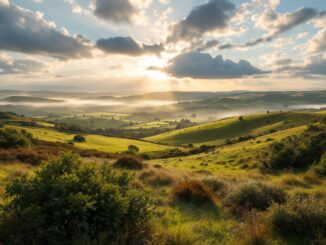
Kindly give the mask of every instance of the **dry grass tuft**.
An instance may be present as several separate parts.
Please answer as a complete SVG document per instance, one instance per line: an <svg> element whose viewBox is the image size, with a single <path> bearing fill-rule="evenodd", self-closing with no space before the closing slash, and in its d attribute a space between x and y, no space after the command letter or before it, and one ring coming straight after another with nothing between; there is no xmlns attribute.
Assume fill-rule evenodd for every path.
<svg viewBox="0 0 326 245"><path fill-rule="evenodd" d="M173 194L175 199L182 202L194 204L199 206L207 204L215 204L215 195L211 188L201 182L197 180L190 180L179 183L173 189Z"/></svg>

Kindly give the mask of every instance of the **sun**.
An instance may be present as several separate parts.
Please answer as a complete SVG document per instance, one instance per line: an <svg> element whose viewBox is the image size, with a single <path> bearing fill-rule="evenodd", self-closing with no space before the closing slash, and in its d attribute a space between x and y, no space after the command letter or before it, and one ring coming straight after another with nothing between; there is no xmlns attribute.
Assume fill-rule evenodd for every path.
<svg viewBox="0 0 326 245"><path fill-rule="evenodd" d="M140 65L145 75L150 77L151 79L158 80L167 80L169 77L163 70L166 66L169 60L163 57L153 56L145 56L147 57L143 57L140 62Z"/></svg>

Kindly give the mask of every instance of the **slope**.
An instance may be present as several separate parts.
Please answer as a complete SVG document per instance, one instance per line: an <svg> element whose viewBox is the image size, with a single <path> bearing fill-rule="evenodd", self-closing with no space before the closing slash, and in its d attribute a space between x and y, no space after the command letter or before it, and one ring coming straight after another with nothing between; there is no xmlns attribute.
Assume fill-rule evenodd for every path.
<svg viewBox="0 0 326 245"><path fill-rule="evenodd" d="M257 136L266 134L270 132L287 129L306 124L320 116L322 114L310 113L288 112L280 112L276 113L272 113L260 114L244 116L241 121L239 117L230 118L214 122L185 129L177 130L146 138L146 140L158 143L162 143L172 145L195 144L195 145L206 144L213 144L220 145L224 144L227 139L235 139L239 137L248 135Z"/></svg>

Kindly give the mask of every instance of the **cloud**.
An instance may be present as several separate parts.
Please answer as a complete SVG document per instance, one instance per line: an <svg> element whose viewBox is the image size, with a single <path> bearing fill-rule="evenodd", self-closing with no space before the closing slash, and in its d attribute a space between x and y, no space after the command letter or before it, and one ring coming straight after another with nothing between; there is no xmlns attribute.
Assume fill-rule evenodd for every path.
<svg viewBox="0 0 326 245"><path fill-rule="evenodd" d="M94 5L94 15L100 18L114 23L123 24L131 24L134 20L141 23L141 19L146 19L144 12L149 6L152 2L152 0L95 0Z"/></svg>
<svg viewBox="0 0 326 245"><path fill-rule="evenodd" d="M174 25L170 27L170 34L168 37L168 42L176 42L180 40L191 40L197 37L201 36L205 33L224 29L228 26L228 22L233 13L235 9L235 5L227 0L209 0L208 2L202 5L195 7L185 19Z"/></svg>
<svg viewBox="0 0 326 245"><path fill-rule="evenodd" d="M255 46L262 43L271 41L276 38L280 34L290 30L314 18L323 16L325 12L318 12L318 10L311 8L301 8L291 13L278 13L273 10L268 9L261 14L253 16L252 20L258 28L268 31L266 35L244 44L225 44L220 46L220 49L243 48Z"/></svg>
<svg viewBox="0 0 326 245"><path fill-rule="evenodd" d="M69 59L73 59L87 57L91 57L91 50L90 46L82 42L81 40L58 31L54 23L45 20L42 13L38 12L35 13L29 10L21 8L15 5L0 4L0 49L32 54L39 54L53 57L64 60Z"/></svg>
<svg viewBox="0 0 326 245"><path fill-rule="evenodd" d="M45 67L43 63L34 60L26 59L15 59L11 57L4 53L0 53L0 75L13 74L23 74L39 72L43 71Z"/></svg>
<svg viewBox="0 0 326 245"><path fill-rule="evenodd" d="M253 66L246 60L241 60L237 63L230 60L224 60L222 56L216 56L214 59L210 54L197 52L191 52L189 53L181 54L170 61L170 63L165 69L166 72L173 76L178 77L187 77L201 79L214 79L237 78L253 75L266 73Z"/></svg>
<svg viewBox="0 0 326 245"><path fill-rule="evenodd" d="M201 52L207 50L215 48L219 45L219 41L215 40L210 40L206 42L199 47L198 46L197 51Z"/></svg>
<svg viewBox="0 0 326 245"><path fill-rule="evenodd" d="M152 44L154 45L146 44L140 44L130 37L112 37L114 38L103 39L99 39L96 43L97 48L107 53L114 54L118 54L134 56L139 56L147 54L152 54L159 55L164 49L163 45L161 44Z"/></svg>
<svg viewBox="0 0 326 245"><path fill-rule="evenodd" d="M315 37L313 37L305 46L304 44L304 49L309 53L316 53L326 51L326 28L322 29L317 33Z"/></svg>
<svg viewBox="0 0 326 245"><path fill-rule="evenodd" d="M317 56L315 57L310 57L308 60L307 64L303 67L299 73L312 76L315 75L320 76L326 76L326 56Z"/></svg>
<svg viewBox="0 0 326 245"><path fill-rule="evenodd" d="M96 0L95 5L95 9L94 13L97 17L118 23L130 23L133 16L133 15L137 14L137 9L133 6L129 0Z"/></svg>

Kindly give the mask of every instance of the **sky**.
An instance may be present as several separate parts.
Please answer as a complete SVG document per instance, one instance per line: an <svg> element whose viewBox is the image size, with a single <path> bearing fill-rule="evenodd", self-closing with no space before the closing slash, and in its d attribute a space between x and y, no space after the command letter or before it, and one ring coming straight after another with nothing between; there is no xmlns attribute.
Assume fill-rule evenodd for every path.
<svg viewBox="0 0 326 245"><path fill-rule="evenodd" d="M326 1L319 0L123 0L0 0L0 89L72 91L118 93L127 94L154 91L220 91L241 90L270 91L326 89Z"/></svg>

